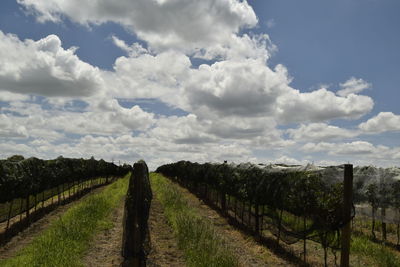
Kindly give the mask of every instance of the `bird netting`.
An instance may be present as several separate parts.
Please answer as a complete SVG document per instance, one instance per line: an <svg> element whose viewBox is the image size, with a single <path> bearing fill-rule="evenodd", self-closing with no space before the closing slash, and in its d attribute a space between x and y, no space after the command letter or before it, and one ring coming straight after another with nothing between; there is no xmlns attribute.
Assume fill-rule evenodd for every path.
<svg viewBox="0 0 400 267"><path fill-rule="evenodd" d="M209 191L215 190L217 197L221 199L221 207L228 212L232 212L251 228L267 229L281 240L289 244L294 243L301 239L309 239L320 243L325 247L340 248L339 230L350 221L343 213L343 186L344 166L318 167L312 165L302 166L272 165L263 166L251 164L213 164L209 163L201 164L181 161L176 163L164 165L156 170L204 196L204 188ZM238 202L239 202L239 214L237 214ZM225 202L228 197L228 206ZM354 208L352 214L354 217Z"/></svg>

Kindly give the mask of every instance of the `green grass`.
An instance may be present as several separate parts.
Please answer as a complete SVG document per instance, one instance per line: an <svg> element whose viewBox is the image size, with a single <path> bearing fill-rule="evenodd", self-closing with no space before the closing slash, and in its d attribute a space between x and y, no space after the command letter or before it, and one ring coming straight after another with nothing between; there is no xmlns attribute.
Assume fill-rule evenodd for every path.
<svg viewBox="0 0 400 267"><path fill-rule="evenodd" d="M98 231L112 227L110 215L111 211L119 204L122 198L126 194L129 178L129 174L125 177L108 186L98 194L90 195L79 203L68 210L45 231L40 235L34 239L32 243L18 253L15 257L6 260L0 261L0 266L8 267L11 266L20 267L24 266L35 267L56 267L83 266L81 259L88 247L92 238Z"/></svg>
<svg viewBox="0 0 400 267"><path fill-rule="evenodd" d="M400 266L400 260L396 253L389 248L382 244L378 244L371 241L366 237L361 235L362 236L353 235L352 237L351 250L351 254L356 254L362 257L367 258L374 262L370 266L392 267L396 267Z"/></svg>
<svg viewBox="0 0 400 267"><path fill-rule="evenodd" d="M166 216L174 231L177 238L179 247L184 251L186 262L188 266L221 267L231 267L238 266L237 260L222 239L218 235L213 228L212 223L196 214L196 210L189 206L188 203L176 186L160 174L152 173L150 176L153 191L164 207Z"/></svg>

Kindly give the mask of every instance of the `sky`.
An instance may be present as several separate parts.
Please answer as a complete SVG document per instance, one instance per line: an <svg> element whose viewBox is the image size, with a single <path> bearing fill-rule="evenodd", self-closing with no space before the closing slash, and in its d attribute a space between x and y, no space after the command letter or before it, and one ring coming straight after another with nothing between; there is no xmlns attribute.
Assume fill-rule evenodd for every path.
<svg viewBox="0 0 400 267"><path fill-rule="evenodd" d="M331 1L309 0L201 0L3 0L0 4L0 159L16 154L47 159L58 157L93 157L127 164L143 158L153 168L163 164L183 160L203 162L237 162L335 165L346 163L357 165L398 166L400 158L400 108L399 104L400 34L399 0L343 0Z"/></svg>

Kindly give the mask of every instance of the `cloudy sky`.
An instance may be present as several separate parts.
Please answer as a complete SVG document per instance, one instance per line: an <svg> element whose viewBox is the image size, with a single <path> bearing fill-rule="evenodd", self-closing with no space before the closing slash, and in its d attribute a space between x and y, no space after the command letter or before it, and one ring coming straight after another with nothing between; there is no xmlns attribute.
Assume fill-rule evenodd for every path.
<svg viewBox="0 0 400 267"><path fill-rule="evenodd" d="M0 4L0 159L15 154L44 158L65 157L93 157L129 163L143 157L152 167L177 160L208 161L310 163L327 165L346 163L385 166L399 165L400 157L400 87L400 33L399 0L343 0L331 1L309 0L201 0L2 0Z"/></svg>

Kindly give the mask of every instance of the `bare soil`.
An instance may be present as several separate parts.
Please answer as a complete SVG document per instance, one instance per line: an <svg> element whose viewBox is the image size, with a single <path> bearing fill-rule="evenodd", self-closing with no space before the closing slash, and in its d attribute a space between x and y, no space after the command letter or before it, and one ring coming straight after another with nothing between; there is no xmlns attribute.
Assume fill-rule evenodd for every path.
<svg viewBox="0 0 400 267"><path fill-rule="evenodd" d="M149 223L151 243L152 248L147 262L148 266L152 267L165 266L175 267L186 266L183 253L178 247L173 231L171 227L168 223L166 218L164 212L162 205L157 199L154 195L152 200L149 219Z"/></svg>
<svg viewBox="0 0 400 267"><path fill-rule="evenodd" d="M177 267L186 266L183 253L178 247L172 228L168 224L163 208L160 202L154 197L152 200L149 219L149 226L151 242L151 251L148 257L147 265L151 267L157 267L161 266L170 267ZM116 267L121 265L123 258L121 255L122 245L123 226L124 204L122 200L120 206L112 212L112 228L102 231L95 236L87 253L83 261L86 267Z"/></svg>
<svg viewBox="0 0 400 267"><path fill-rule="evenodd" d="M98 267L100 266L105 267L120 266L123 260L121 253L122 249L123 221L124 209L124 205L125 201L123 199L117 208L113 211L111 215L112 221L112 227L98 233L94 238L91 243L90 247L85 256L83 260L85 266L92 267Z"/></svg>

